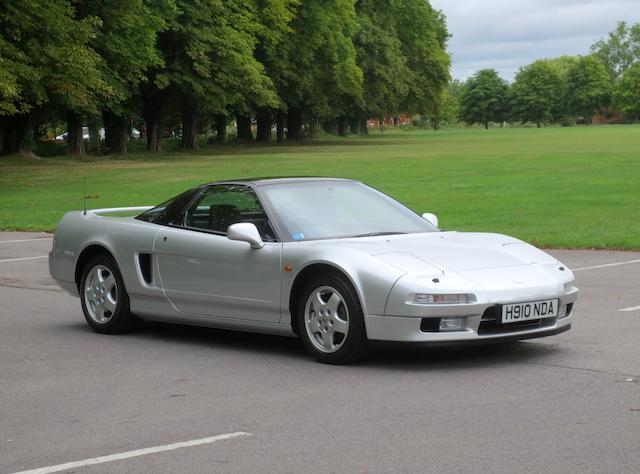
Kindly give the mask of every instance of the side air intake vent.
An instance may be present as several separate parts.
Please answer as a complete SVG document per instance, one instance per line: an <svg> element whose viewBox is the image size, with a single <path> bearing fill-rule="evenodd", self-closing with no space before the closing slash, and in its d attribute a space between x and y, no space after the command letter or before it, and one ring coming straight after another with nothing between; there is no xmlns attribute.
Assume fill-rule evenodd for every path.
<svg viewBox="0 0 640 474"><path fill-rule="evenodd" d="M138 253L138 263L143 280L146 284L151 285L152 281L151 254L145 253Z"/></svg>

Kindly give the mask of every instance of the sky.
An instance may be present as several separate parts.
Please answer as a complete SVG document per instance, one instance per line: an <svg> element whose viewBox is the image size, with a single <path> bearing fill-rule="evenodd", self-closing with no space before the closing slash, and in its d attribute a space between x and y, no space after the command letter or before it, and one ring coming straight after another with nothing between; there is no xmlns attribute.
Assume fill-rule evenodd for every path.
<svg viewBox="0 0 640 474"><path fill-rule="evenodd" d="M431 5L446 15L449 32L453 35L449 42L448 50L452 55L452 76L456 79L466 79L479 69L490 68L496 69L503 78L511 82L519 68L541 58L549 58L564 55L588 54L594 41L607 36L608 32L614 29L618 21L640 22L640 0L430 0Z"/></svg>

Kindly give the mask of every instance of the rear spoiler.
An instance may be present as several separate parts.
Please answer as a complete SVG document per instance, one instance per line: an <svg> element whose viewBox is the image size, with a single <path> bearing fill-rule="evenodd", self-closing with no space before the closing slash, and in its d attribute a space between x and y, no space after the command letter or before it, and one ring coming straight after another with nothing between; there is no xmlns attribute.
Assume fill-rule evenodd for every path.
<svg viewBox="0 0 640 474"><path fill-rule="evenodd" d="M122 213L144 212L153 208L155 206L139 206L135 207L119 207L115 208L93 209L84 211L84 215L90 215L95 217L99 217L103 215Z"/></svg>

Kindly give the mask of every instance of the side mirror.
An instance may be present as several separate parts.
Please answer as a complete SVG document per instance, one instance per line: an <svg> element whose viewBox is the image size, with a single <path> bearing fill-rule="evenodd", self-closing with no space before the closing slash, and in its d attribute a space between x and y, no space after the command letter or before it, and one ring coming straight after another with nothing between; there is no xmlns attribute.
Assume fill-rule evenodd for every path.
<svg viewBox="0 0 640 474"><path fill-rule="evenodd" d="M250 223L236 223L228 227L227 234L228 239L237 241L241 241L249 243L253 249L261 249L264 245L258 230L254 224Z"/></svg>
<svg viewBox="0 0 640 474"><path fill-rule="evenodd" d="M432 213L423 213L422 216L423 218L436 227L438 227L438 219L436 215Z"/></svg>

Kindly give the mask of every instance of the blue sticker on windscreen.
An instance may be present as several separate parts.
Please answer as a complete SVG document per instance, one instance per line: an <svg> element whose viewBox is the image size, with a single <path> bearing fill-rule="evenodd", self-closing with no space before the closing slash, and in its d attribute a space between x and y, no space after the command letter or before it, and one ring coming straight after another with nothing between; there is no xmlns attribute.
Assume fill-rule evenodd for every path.
<svg viewBox="0 0 640 474"><path fill-rule="evenodd" d="M299 240L304 239L304 234L301 232L294 232L296 233L292 233L292 238L295 240Z"/></svg>

